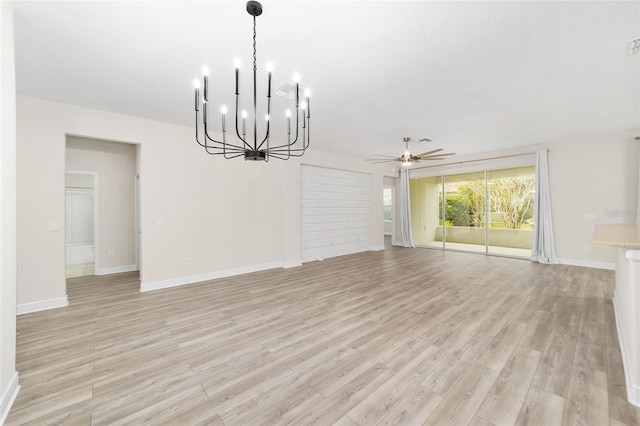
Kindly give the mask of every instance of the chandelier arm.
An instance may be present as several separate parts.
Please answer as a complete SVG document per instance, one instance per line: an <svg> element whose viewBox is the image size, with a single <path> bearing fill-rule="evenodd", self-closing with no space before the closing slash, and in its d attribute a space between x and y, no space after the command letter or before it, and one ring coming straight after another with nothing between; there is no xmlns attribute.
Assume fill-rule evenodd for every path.
<svg viewBox="0 0 640 426"><path fill-rule="evenodd" d="M299 111L297 106L296 108L296 132L294 141L289 143L276 146L272 147L271 150L276 149L290 147L294 145L298 141L299 135ZM304 110L303 113L304 115Z"/></svg>
<svg viewBox="0 0 640 426"><path fill-rule="evenodd" d="M288 160L291 156L278 153L271 153L270 151L269 155L277 159L282 160Z"/></svg>
<svg viewBox="0 0 640 426"><path fill-rule="evenodd" d="M212 153L219 154L223 154L225 151L237 153L243 153L245 149L236 147L228 147L228 143L226 148L222 146L216 146L210 145L204 146L204 147L207 152L207 153L214 154ZM212 150L216 150L217 151L212 151Z"/></svg>
<svg viewBox="0 0 640 426"><path fill-rule="evenodd" d="M303 148L292 148L294 149L288 148L285 148L281 149L273 149L269 150L269 152L282 153L289 152L294 153L299 152L304 153L305 149Z"/></svg>
<svg viewBox="0 0 640 426"><path fill-rule="evenodd" d="M309 125L312 123L310 119L306 127L303 127L303 133L302 131L303 141L302 148L292 148L298 139L297 134L295 139L293 142L275 146L270 148L269 151L276 151L281 152L285 150L289 150L293 152L297 152L301 151L304 152L308 148L311 141L309 130Z"/></svg>
<svg viewBox="0 0 640 426"><path fill-rule="evenodd" d="M209 137L206 133L206 125L205 123L204 141L202 142L200 141L199 136L198 127L199 129L198 122L199 124L198 118L198 114L196 110L196 140L198 144L202 147L206 149L211 148L216 148L215 146L209 145L207 143L207 139L213 141L211 142L219 143L221 143Z"/></svg>
<svg viewBox="0 0 640 426"><path fill-rule="evenodd" d="M269 152L269 155L273 156L279 159L287 159L290 157L302 157L304 154L304 150L298 150L302 152L298 153L287 153L286 155L280 152Z"/></svg>
<svg viewBox="0 0 640 426"><path fill-rule="evenodd" d="M244 156L244 151L239 153L228 157L224 157L227 159L231 159L236 158L242 156ZM223 155L223 153L221 152L206 152L210 155Z"/></svg>
<svg viewBox="0 0 640 426"><path fill-rule="evenodd" d="M240 152L244 152L245 150L244 148L236 146L237 145L228 144L224 144L224 145L218 142L216 142L219 146L214 145L210 145L202 146L207 150L218 150L221 154L225 151Z"/></svg>
<svg viewBox="0 0 640 426"><path fill-rule="evenodd" d="M195 125L196 137L196 141L200 146L205 147L206 147L206 137L205 140L205 144L201 143L199 139L199 122L198 118L199 114L198 115L198 111L196 108L196 121Z"/></svg>
<svg viewBox="0 0 640 426"><path fill-rule="evenodd" d="M228 143L218 141L210 137L207 132L206 127L205 129L205 133L206 139L221 146L209 145L207 145L205 140L205 145L202 145L206 148L210 148L223 149L223 146L226 145L236 149L243 150L245 149L243 147Z"/></svg>
<svg viewBox="0 0 640 426"><path fill-rule="evenodd" d="M208 127L206 121L205 122L203 119L204 123L205 145L200 145L206 148L208 147L220 149L224 149L223 148L225 144L233 148L241 150L244 150L244 147L229 143L226 143L226 141L222 141L222 142L214 139L209 136L208 131ZM210 146L205 142L208 140L219 145L223 145L223 146L217 147L219 146ZM223 133L223 139L224 137L224 131Z"/></svg>

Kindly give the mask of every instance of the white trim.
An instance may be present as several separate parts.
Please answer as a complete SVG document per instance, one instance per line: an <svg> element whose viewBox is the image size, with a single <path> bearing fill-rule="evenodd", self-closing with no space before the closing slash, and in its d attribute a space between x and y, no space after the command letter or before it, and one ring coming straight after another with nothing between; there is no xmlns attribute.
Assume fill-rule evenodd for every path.
<svg viewBox="0 0 640 426"><path fill-rule="evenodd" d="M135 262L136 270L140 270L140 234L141 230L140 223L140 188L139 173L136 173L134 180L134 195L135 227L135 236L134 240L135 244ZM136 154L137 157L137 151Z"/></svg>
<svg viewBox="0 0 640 426"><path fill-rule="evenodd" d="M631 367L628 360L632 355L627 353L626 349L628 348L625 337L625 333L622 321L620 319L616 302L617 298L617 292L614 292L614 296L613 301L616 324L618 332L618 337L622 359L624 372L625 372L625 379L627 391L627 398L630 403L636 406L640 407L640 384L632 383L630 367Z"/></svg>
<svg viewBox="0 0 640 426"><path fill-rule="evenodd" d="M65 296L59 298L27 303L23 304L18 304L16 307L16 314L19 315L52 309L64 307L68 306L68 298L66 294Z"/></svg>
<svg viewBox="0 0 640 426"><path fill-rule="evenodd" d="M584 267L600 269L611 270L615 270L615 263L612 263L596 261L584 260L576 259L558 258L560 264L565 265L577 266Z"/></svg>
<svg viewBox="0 0 640 426"><path fill-rule="evenodd" d="M291 268L302 266L302 263L300 259L296 259L298 260L291 261L287 261L283 262L282 267L286 269Z"/></svg>
<svg viewBox="0 0 640 426"><path fill-rule="evenodd" d="M222 278L250 273L254 272L283 267L283 262L272 262L274 263L269 263L232 269L197 275L188 276L153 282L149 283L141 283L140 292L144 292L168 288L202 282Z"/></svg>
<svg viewBox="0 0 640 426"><path fill-rule="evenodd" d="M383 229L383 235L391 235L391 240L394 241L396 240L396 187L393 185L383 185L383 189L391 189L392 197L392 209L391 207L392 218L390 221L384 220L384 222L391 222L391 234L385 234Z"/></svg>
<svg viewBox="0 0 640 426"><path fill-rule="evenodd" d="M14 372L14 373L7 387L3 393L0 402L0 425L3 425L16 398L20 389L18 377L18 372Z"/></svg>
<svg viewBox="0 0 640 426"><path fill-rule="evenodd" d="M107 268L101 268L95 270L95 275L105 275L121 273L127 272L138 271L137 265L133 264L131 265L126 265Z"/></svg>
<svg viewBox="0 0 640 426"><path fill-rule="evenodd" d="M370 246L369 249L371 251L380 251L385 250L385 246L383 245L376 245L374 246Z"/></svg>
<svg viewBox="0 0 640 426"><path fill-rule="evenodd" d="M629 249L625 249L625 258L630 261L640 262L640 250Z"/></svg>

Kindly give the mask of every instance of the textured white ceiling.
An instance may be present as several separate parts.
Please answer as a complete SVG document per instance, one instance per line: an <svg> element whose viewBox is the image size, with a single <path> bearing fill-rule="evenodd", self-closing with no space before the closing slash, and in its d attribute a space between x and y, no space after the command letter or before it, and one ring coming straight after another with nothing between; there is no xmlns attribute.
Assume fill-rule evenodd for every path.
<svg viewBox="0 0 640 426"><path fill-rule="evenodd" d="M464 154L591 136L610 131L640 129L640 55L626 56L626 43L640 36L640 2L465 2L263 1L264 13L258 19L258 92L265 92L264 65L268 59L275 63L274 88L290 80L295 69L312 91L313 147L365 157L375 154L400 155L403 136L428 137L435 141L417 151L438 147ZM249 95L252 19L245 10L245 2L105 2L16 2L15 15L17 84L19 94L190 126L194 121L192 80L206 62L212 71L210 96L213 104L233 104L233 59L242 59L242 93ZM283 102L274 98L276 108Z"/></svg>

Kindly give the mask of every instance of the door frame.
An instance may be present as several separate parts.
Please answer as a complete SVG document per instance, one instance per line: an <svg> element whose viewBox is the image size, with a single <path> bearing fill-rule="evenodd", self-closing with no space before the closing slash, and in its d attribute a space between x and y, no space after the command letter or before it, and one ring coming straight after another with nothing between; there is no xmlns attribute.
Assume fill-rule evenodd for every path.
<svg viewBox="0 0 640 426"><path fill-rule="evenodd" d="M391 189L392 198L391 219L391 242L392 246L396 244L396 206L396 187L392 185L384 185L382 189ZM384 235L384 228L383 233ZM384 218L383 221L384 222Z"/></svg>

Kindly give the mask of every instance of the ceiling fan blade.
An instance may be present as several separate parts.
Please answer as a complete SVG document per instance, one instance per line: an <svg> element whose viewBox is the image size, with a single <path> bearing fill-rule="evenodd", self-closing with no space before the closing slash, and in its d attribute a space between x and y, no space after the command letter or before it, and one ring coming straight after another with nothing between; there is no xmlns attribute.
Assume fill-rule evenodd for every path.
<svg viewBox="0 0 640 426"><path fill-rule="evenodd" d="M383 157L391 158L395 158L394 159L398 157L386 155L377 154L373 154L376 156Z"/></svg>
<svg viewBox="0 0 640 426"><path fill-rule="evenodd" d="M433 156L421 157L421 160L443 160L445 156L454 155L455 155L454 153L451 153L447 154L437 155Z"/></svg>
<svg viewBox="0 0 640 426"><path fill-rule="evenodd" d="M423 156L432 154L444 150L441 148L437 148L439 149L433 149L435 150L428 151L424 153L418 154L417 157L421 157Z"/></svg>
<svg viewBox="0 0 640 426"><path fill-rule="evenodd" d="M379 161L372 161L372 164L388 163L392 163L397 161L395 160L381 160Z"/></svg>
<svg viewBox="0 0 640 426"><path fill-rule="evenodd" d="M427 138L423 138L418 140L421 142L430 142L433 141Z"/></svg>
<svg viewBox="0 0 640 426"><path fill-rule="evenodd" d="M388 162L397 161L398 159L394 157L389 157L391 158L368 158L364 159L365 161L376 162Z"/></svg>
<svg viewBox="0 0 640 426"><path fill-rule="evenodd" d="M439 153L437 154L424 156L421 158L436 157L441 157L455 155L455 153Z"/></svg>

